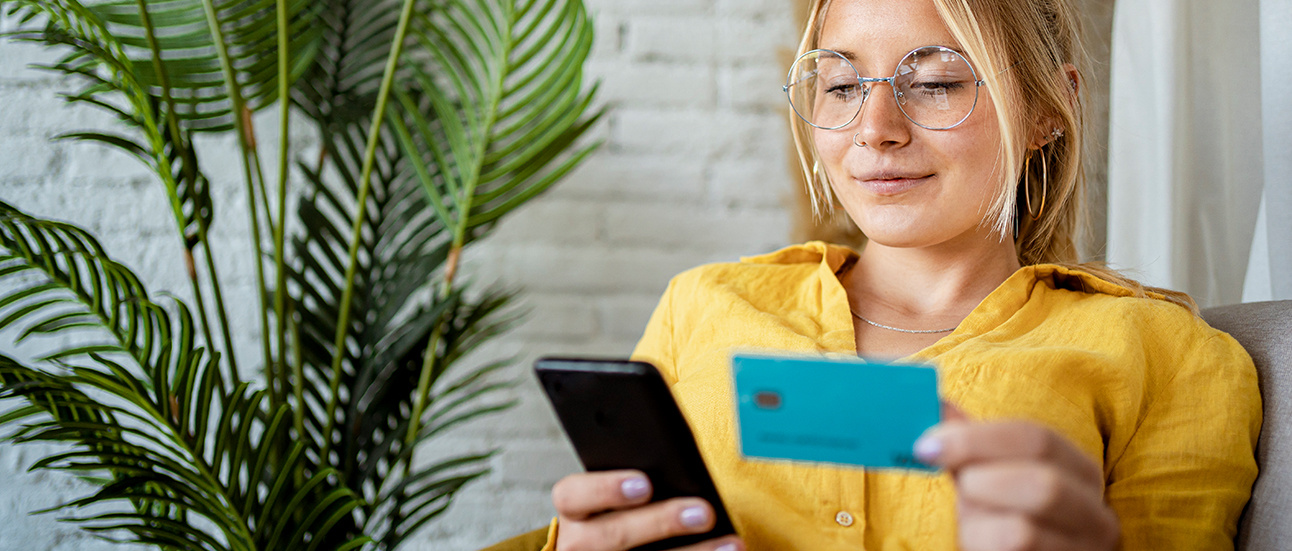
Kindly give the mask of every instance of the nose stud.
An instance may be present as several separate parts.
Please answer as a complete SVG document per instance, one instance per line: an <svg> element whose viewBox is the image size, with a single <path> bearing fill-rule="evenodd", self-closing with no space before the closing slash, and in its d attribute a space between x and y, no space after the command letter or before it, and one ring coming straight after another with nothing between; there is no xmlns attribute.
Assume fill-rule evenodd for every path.
<svg viewBox="0 0 1292 551"><path fill-rule="evenodd" d="M855 146L863 148L867 147L867 144L864 142L858 142L858 140L859 132L855 133L853 138L853 142Z"/></svg>

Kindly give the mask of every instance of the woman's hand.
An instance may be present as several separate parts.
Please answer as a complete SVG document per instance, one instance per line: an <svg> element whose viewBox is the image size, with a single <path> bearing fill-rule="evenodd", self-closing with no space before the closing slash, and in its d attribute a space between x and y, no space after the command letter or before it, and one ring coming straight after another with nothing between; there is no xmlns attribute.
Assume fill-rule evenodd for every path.
<svg viewBox="0 0 1292 551"><path fill-rule="evenodd" d="M622 551L675 536L707 532L714 526L714 511L705 500L698 498L677 498L649 504L652 489L646 476L638 471L605 471L569 475L553 486L552 499L558 513L558 532L556 550L561 551ZM735 536L728 536L685 547L682 551L744 551L743 543Z"/></svg>
<svg viewBox="0 0 1292 551"><path fill-rule="evenodd" d="M1020 551L1024 550L1085 551L1114 549L1120 536L1117 516L1103 500L1104 477L1099 467L1071 442L1053 431L1030 422L970 422L958 411L948 407L947 421L933 429L916 443L916 454L922 461L949 469L956 484L959 523L958 538L962 550Z"/></svg>

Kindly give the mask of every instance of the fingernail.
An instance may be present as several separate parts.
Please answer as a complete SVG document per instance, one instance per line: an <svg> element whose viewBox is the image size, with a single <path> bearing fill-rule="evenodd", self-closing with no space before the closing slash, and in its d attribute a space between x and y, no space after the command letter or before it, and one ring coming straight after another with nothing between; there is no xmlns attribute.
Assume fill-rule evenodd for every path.
<svg viewBox="0 0 1292 551"><path fill-rule="evenodd" d="M695 506L684 509L680 516L682 523L687 526L693 528L699 528L705 525L707 521L708 514L704 507L699 506Z"/></svg>
<svg viewBox="0 0 1292 551"><path fill-rule="evenodd" d="M638 477L634 477L624 480L621 484L621 491L624 496L629 499L637 499L646 496L650 490L649 482L644 478Z"/></svg>
<svg viewBox="0 0 1292 551"><path fill-rule="evenodd" d="M733 543L727 543L715 549L715 551L737 551L737 546Z"/></svg>
<svg viewBox="0 0 1292 551"><path fill-rule="evenodd" d="M940 440L934 437L928 436L923 436L915 442L913 451L917 459L925 463L931 463L937 460L942 452L942 444Z"/></svg>

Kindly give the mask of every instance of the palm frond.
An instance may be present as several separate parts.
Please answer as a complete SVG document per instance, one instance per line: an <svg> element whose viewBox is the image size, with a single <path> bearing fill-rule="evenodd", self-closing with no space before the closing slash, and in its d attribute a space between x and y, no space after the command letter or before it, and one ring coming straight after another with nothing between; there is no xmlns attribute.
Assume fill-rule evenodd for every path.
<svg viewBox="0 0 1292 551"><path fill-rule="evenodd" d="M320 33L314 61L295 87L294 103L325 131L339 132L363 120L370 120L383 73L382 68L396 34L400 4L399 0L324 0L316 21Z"/></svg>
<svg viewBox="0 0 1292 551"><path fill-rule="evenodd" d="M87 6L76 0L2 0L0 7L20 21L18 30L7 34L10 38L66 48L67 52L57 63L37 67L78 77L85 83L79 91L63 96L70 102L85 103L110 112L141 135L134 137L98 132L79 132L64 134L63 138L98 142L119 149L141 161L159 175L168 188L178 226L190 251L200 225L209 225L213 217L210 194L191 146L190 132L166 125L167 114L160 94L153 90L154 85L141 77L142 68L152 62L152 56L131 47L115 33L99 12L100 5ZM45 26L36 28L33 21L45 19Z"/></svg>
<svg viewBox="0 0 1292 551"><path fill-rule="evenodd" d="M235 114L230 90L238 90L252 111L273 103L277 96L277 43L273 0L173 0L155 1L115 0L80 2L76 0L41 1L27 0L6 0L24 12L57 14L56 23L75 21L83 24L70 27L60 24L19 32L26 39L73 46L63 59L47 68L66 73L95 74L93 65L104 62L104 56L78 28L95 26L114 39L116 61L129 62L131 75L148 95L160 98L167 87L177 115L186 129L194 131L225 131L233 129ZM320 4L306 0L294 0L289 4L291 65L289 73L294 79L310 69L321 32L316 22ZM237 82L226 82L219 52L225 51ZM92 82L81 94L101 92L94 85L116 85L110 78L103 82Z"/></svg>
<svg viewBox="0 0 1292 551"><path fill-rule="evenodd" d="M203 291L193 258L200 244L205 252L207 272L215 298L231 372L236 366L221 289L206 234L215 217L208 178L201 172L191 138L195 131L223 128L207 124L213 119L183 100L192 92L182 72L172 76L167 68L183 69L178 59L189 52L176 45L169 27L157 28L149 10L157 11L162 24L175 24L174 9L179 2L133 2L133 16L123 15L130 3L123 0L85 4L76 0L2 0L0 6L22 21L12 37L68 49L61 61L43 68L79 77L85 85L78 91L64 96L68 101L85 103L110 112L139 134L133 137L101 132L80 132L65 134L65 138L99 142L120 149L141 161L155 173L166 188L176 226L183 242L202 333L209 347L215 345ZM42 15L47 21L42 29L34 27L31 23ZM209 89L199 94L211 95Z"/></svg>
<svg viewBox="0 0 1292 551"><path fill-rule="evenodd" d="M326 166L330 179L303 165L312 195L298 207L298 219L307 230L293 241L293 257L300 260L292 276L293 295L297 295L303 380L294 385L306 388L300 407L316 461L324 438L332 438L335 457L325 463L336 465L347 486L362 494L367 505L352 519L356 530L381 535L382 548L392 549L418 525L431 520L462 486L487 472L482 466L490 454L472 455L475 459L432 465L411 472L419 483L401 486L407 494L399 499L387 499L389 480L412 460L413 447L404 446L413 390L429 337L437 323L455 328L442 353L444 366L462 356L476 337L495 333L512 320L500 314L512 295L493 291L474 301L465 300L460 292L441 301L433 291L436 270L445 263L449 244L444 225L425 208L425 196L416 180L410 176L401 151L389 134L378 150L356 276L349 344L343 351L341 395L325 397L334 351L332 339L339 319L336 309L346 261L347 231L356 216L364 121L357 121L344 133L327 133L324 147L334 152ZM437 401L454 402L459 394L481 391L473 396L479 401L508 387L484 380L500 366L486 366L471 373L469 384L449 385ZM497 399L491 404L461 400L463 410L481 410L478 415L506 408L510 404ZM338 401L332 434L324 434L327 399ZM415 507L427 501L431 486L439 489L434 506ZM444 477L418 476L425 471L444 472Z"/></svg>
<svg viewBox="0 0 1292 551"><path fill-rule="evenodd" d="M10 437L16 443L55 442L70 444L73 449L38 460L34 467L94 475L109 481L96 493L63 505L59 508L109 507L105 511L67 518L91 531L127 535L126 540L179 549L301 549L331 536L338 520L363 505L353 491L335 484L335 470L321 468L299 481L306 445L296 441L282 456L271 453L270 441L290 440L289 408L264 409L265 394L237 381L231 392L223 392L214 359L195 343L193 319L183 302L175 300L173 312L152 301L140 280L127 268L111 259L91 236L72 225L33 218L0 201L0 299L8 313L0 323L0 331L68 338L36 361L45 367L32 367L0 355L0 400L23 399L29 404L3 419L8 426L24 422Z"/></svg>
<svg viewBox="0 0 1292 551"><path fill-rule="evenodd" d="M502 216L549 188L595 150L596 144L579 146L579 141L602 115L591 108L596 86L585 90L581 70L592 45L592 26L580 2L561 0L438 0L433 8L421 12L415 37L429 56L414 68L414 85L399 97L400 109L392 121L433 208L452 227L461 246L483 235Z"/></svg>

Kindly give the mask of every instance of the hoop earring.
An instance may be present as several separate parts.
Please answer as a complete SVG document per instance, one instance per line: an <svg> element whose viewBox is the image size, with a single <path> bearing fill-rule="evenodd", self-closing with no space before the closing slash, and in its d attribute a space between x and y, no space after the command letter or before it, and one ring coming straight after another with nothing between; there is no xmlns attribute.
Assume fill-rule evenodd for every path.
<svg viewBox="0 0 1292 551"><path fill-rule="evenodd" d="M1043 169L1042 200L1038 213L1033 215L1030 198L1030 184L1030 170L1025 168L1026 173L1025 188L1027 195L1027 200L1028 212L1033 221L1039 220L1044 213L1046 201L1048 193L1048 168L1044 153L1039 150ZM1029 165L1031 155L1028 158Z"/></svg>
<svg viewBox="0 0 1292 551"><path fill-rule="evenodd" d="M859 136L859 132L854 134L853 141L854 145L858 147L863 148L868 147L868 145L864 142L858 143L857 138Z"/></svg>

